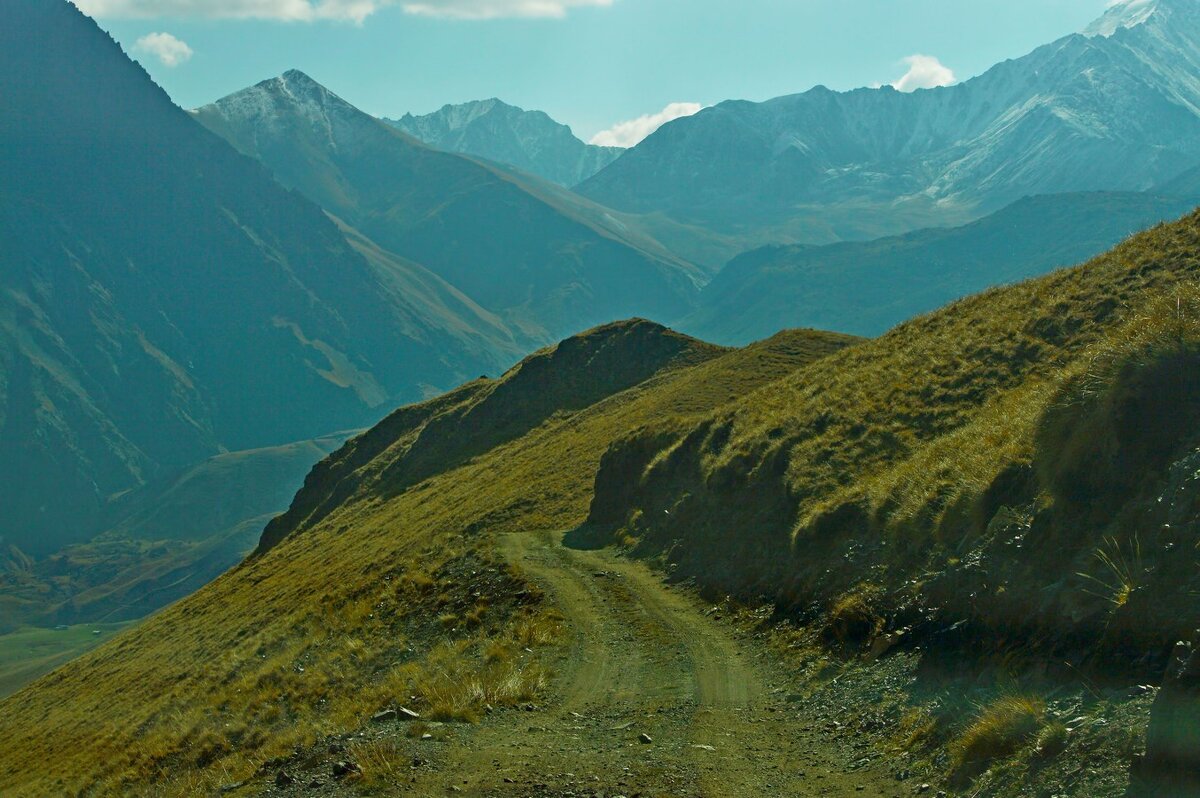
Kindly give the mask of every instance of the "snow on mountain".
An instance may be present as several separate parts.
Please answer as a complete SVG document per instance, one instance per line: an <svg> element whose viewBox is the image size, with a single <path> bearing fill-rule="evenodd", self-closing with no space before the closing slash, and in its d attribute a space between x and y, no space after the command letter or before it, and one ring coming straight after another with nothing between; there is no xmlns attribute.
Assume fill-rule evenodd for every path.
<svg viewBox="0 0 1200 798"><path fill-rule="evenodd" d="M1084 29L1083 34L1087 36L1097 36L1110 37L1122 28L1133 28L1146 22L1154 13L1158 5L1158 0L1116 0L1109 8L1103 16Z"/></svg>
<svg viewBox="0 0 1200 798"><path fill-rule="evenodd" d="M662 211L680 219L734 232L767 225L772 236L805 242L871 237L923 226L962 222L1031 194L1102 190L1143 190L1162 183L1200 163L1200 3L1195 0L1123 0L1081 34L1072 34L957 85L903 94L886 87L838 93L822 87L760 103L730 101L667 125L578 188L589 198L631 212Z"/></svg>
<svg viewBox="0 0 1200 798"><path fill-rule="evenodd" d="M518 168L565 186L572 186L590 177L616 159L624 151L620 148L589 145L578 139L569 128L540 111L529 111L503 103L498 98L455 105L447 105L438 111L424 116L405 115L401 120L383 120L438 149L476 156Z"/></svg>

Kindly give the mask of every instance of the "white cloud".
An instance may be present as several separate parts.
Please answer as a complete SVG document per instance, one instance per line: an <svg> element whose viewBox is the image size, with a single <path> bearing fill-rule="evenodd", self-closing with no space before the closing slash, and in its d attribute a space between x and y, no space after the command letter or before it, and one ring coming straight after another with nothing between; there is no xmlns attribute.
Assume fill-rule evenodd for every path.
<svg viewBox="0 0 1200 798"><path fill-rule="evenodd" d="M393 4L394 0L74 0L75 4L85 13L98 18L155 18L160 17L218 19L263 19L296 22L310 22L320 20L336 20L360 23L381 8Z"/></svg>
<svg viewBox="0 0 1200 798"><path fill-rule="evenodd" d="M700 103L670 103L662 111L619 123L610 128L595 135L591 140L592 145L611 146L628 148L636 145L670 121L696 114L704 107Z"/></svg>
<svg viewBox="0 0 1200 798"><path fill-rule="evenodd" d="M398 5L411 15L465 19L491 19L513 17L538 18L562 18L574 7L610 7L615 0L73 0L84 13L99 18L154 18L159 17L221 19L263 19L299 22L330 20L350 21L361 24L365 19L386 6Z"/></svg>
<svg viewBox="0 0 1200 798"><path fill-rule="evenodd" d="M415 15L464 19L489 19L515 17L536 18L563 18L571 8L586 7L610 7L614 0L422 0L418 2L401 2L405 12Z"/></svg>
<svg viewBox="0 0 1200 798"><path fill-rule="evenodd" d="M133 47L137 51L147 53L158 58L161 63L168 67L173 68L191 59L194 53L191 47L185 42L168 33L156 32L139 38Z"/></svg>
<svg viewBox="0 0 1200 798"><path fill-rule="evenodd" d="M920 54L916 54L903 59L903 63L909 67L908 72L892 85L901 92L910 92L921 89L952 85L957 80L953 71L941 63L936 57Z"/></svg>

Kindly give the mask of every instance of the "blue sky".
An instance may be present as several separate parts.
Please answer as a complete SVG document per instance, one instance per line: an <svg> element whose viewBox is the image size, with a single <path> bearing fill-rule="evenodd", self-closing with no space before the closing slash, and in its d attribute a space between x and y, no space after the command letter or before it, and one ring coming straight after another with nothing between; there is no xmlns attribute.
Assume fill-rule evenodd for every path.
<svg viewBox="0 0 1200 798"><path fill-rule="evenodd" d="M904 59L917 54L930 56L961 80L1083 27L1103 12L1107 0L76 0L124 45L181 106L193 108L291 68L299 68L366 111L386 116L433 111L443 104L495 96L524 107L545 110L586 139L620 121L658 112L670 103L710 104L732 98L759 100L823 85L839 90L896 81L910 69ZM148 34L169 34L138 45Z"/></svg>

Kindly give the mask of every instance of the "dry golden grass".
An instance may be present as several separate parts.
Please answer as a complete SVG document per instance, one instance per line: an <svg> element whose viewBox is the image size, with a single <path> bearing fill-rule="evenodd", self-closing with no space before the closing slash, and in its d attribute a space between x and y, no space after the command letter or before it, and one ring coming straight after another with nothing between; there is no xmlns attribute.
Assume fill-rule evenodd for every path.
<svg viewBox="0 0 1200 798"><path fill-rule="evenodd" d="M1046 703L1041 697L1025 695L1007 695L999 698L980 710L979 715L953 742L950 750L954 768L958 770L980 768L991 762L1011 756L1020 749L1036 740L1046 722Z"/></svg>
<svg viewBox="0 0 1200 798"><path fill-rule="evenodd" d="M0 717L0 794L30 796L88 791L97 795L192 795L253 776L266 762L360 727L373 713L416 694L444 717L472 718L485 706L529 700L547 681L535 652L560 636L554 616L521 611L511 603L519 592L536 605L539 593L492 554L494 536L517 530L572 527L585 519L598 462L611 441L630 429L662 417L693 418L850 341L844 337L796 333L744 351L729 352L704 345L674 361L646 383L573 412L555 415L520 436L399 492L388 491L390 465L405 458L429 413L413 411L417 428L392 418L389 440L365 438L375 449L339 466L340 498L287 540L97 651L5 701ZM463 620L480 608L480 598L487 602L477 621L443 628L438 617L452 614ZM35 764L55 761L53 771Z"/></svg>
<svg viewBox="0 0 1200 798"><path fill-rule="evenodd" d="M876 609L882 590L878 585L860 584L834 601L828 612L827 634L840 644L857 644L869 641L877 635L882 628L884 620Z"/></svg>
<svg viewBox="0 0 1200 798"><path fill-rule="evenodd" d="M1092 555L1118 506L1162 477L1165 461L1200 423L1200 214L1155 227L1087 264L1018 285L991 290L900 326L879 339L845 349L745 395L716 414L688 424L673 419L638 430L621 443L598 483L596 526L610 527L613 540L637 539L637 551L652 555L670 551L680 576L692 576L715 592L763 596L765 584L779 586L772 600L806 614L813 605L826 608L822 622L836 626L847 609L838 603L867 574L889 597L872 611L888 619L929 602L923 592L930 581L941 579L939 601L957 601L953 612L1003 627L1003 634L1024 635L1039 619L1032 598L1043 585L1022 561L994 565L987 595L968 601L973 589L955 594L953 576L1002 512L1015 529L1046 508L1058 508L1060 518L1094 519L1092 527L1047 532L1049 514L1040 515L1039 535L1060 570L1047 578L1080 593L1076 572L1108 569ZM1010 573L1028 581L1022 590L1004 594Z"/></svg>

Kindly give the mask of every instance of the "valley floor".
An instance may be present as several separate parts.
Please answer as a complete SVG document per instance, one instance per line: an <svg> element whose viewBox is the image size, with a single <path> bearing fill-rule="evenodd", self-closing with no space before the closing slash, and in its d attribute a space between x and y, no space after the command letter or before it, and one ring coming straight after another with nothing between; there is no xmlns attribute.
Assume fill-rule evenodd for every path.
<svg viewBox="0 0 1200 798"><path fill-rule="evenodd" d="M112 638L117 632L128 627L130 623L82 624L60 629L24 627L8 634L0 635L0 698L10 695L29 683Z"/></svg>
<svg viewBox="0 0 1200 798"><path fill-rule="evenodd" d="M815 717L790 695L782 668L764 648L752 654L720 620L719 612L670 587L644 564L622 558L611 550L581 552L562 545L562 532L510 534L500 540L502 554L542 587L563 616L566 635L543 706L491 715L480 725L435 727L435 740L399 739L404 724L379 734L374 750L388 750L405 771L399 792L423 796L453 793L471 796L685 796L689 798L741 798L745 796L900 796L914 789L873 765L863 766L860 755L829 735L826 718ZM328 763L314 764L313 773L292 772L299 794L360 792L353 780L340 784L329 778ZM371 749L360 742L350 744L359 751ZM312 778L324 784L306 788Z"/></svg>

